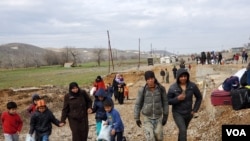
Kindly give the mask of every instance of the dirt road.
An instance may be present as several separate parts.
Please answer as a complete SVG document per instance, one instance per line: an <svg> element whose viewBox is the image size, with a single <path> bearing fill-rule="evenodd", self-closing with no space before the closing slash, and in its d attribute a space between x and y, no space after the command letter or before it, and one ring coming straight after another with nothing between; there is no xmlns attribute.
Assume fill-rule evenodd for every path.
<svg viewBox="0 0 250 141"><path fill-rule="evenodd" d="M205 97L204 98L202 105L198 114L197 113L198 118L194 118L191 122L188 131L188 141L221 141L221 124L246 124L250 123L250 119L249 115L250 111L246 109L238 111L234 111L231 106L219 106L215 107L211 105L210 96L211 91L221 83L221 81L234 72L242 67L242 65L222 65L217 66L213 65L198 65L192 64L192 69L190 70L191 80L197 83ZM126 100L122 106L115 102L115 108L119 110L123 121L125 125L125 131L124 133L128 141L140 141L145 140L141 128L137 127L133 118L133 112L134 104L138 89L146 84L143 75L145 70L153 70L155 73L158 80L161 80L160 73L160 68L167 68L170 73L170 84L162 83L168 91L169 85L175 81L172 74L172 65L155 65L153 66L143 66L139 69L135 68L131 68L122 72L123 75L127 84L131 84L129 96L130 100ZM67 87L63 88L53 87L47 87L40 90L14 92L10 90L0 90L1 100L0 98L1 111L5 110L6 101L13 100L17 102L19 106L18 111L21 114L24 121L24 126L21 134L20 135L20 140L24 141L25 136L29 128L29 118L24 110L31 103L31 96L34 92L40 94L48 102L48 106L60 120L63 99L63 95L67 92ZM167 123L164 127L164 141L176 141L177 139L178 131L171 115L171 105L169 111L169 117ZM71 141L71 132L67 123L66 126L60 128L53 126L53 130L49 140L53 141ZM95 123L94 114L89 115L90 124L89 141L95 141L96 137L95 132ZM111 74L104 77L105 82L111 82L115 74ZM206 78L207 81L206 90L200 82ZM3 140L3 134L0 135L0 140Z"/></svg>

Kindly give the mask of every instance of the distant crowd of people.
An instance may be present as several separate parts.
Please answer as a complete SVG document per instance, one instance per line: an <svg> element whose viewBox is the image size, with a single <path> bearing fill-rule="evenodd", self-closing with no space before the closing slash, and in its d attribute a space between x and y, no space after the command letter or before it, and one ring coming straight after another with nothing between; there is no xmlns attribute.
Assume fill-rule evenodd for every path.
<svg viewBox="0 0 250 141"><path fill-rule="evenodd" d="M201 54L196 56L193 55L191 56L192 60L196 60L197 65L198 64L203 64L201 65L208 64L218 64L222 65L223 64L227 61L227 62L236 64L240 63L240 60L242 64L244 64L248 62L248 53L244 49L241 53L237 53L233 54L234 55L230 58L226 58L228 59L223 58L222 53L220 52L213 52L215 51L209 52L201 52ZM241 57L241 61L240 59Z"/></svg>

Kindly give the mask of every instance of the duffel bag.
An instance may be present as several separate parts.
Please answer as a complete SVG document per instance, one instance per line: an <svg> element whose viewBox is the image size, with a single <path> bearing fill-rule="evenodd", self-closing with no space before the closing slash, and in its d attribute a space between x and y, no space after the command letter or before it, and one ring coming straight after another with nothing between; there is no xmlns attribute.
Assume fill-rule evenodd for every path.
<svg viewBox="0 0 250 141"><path fill-rule="evenodd" d="M231 90L230 94L231 94L232 107L234 110L238 110L248 108L250 108L250 89L243 87L240 88Z"/></svg>

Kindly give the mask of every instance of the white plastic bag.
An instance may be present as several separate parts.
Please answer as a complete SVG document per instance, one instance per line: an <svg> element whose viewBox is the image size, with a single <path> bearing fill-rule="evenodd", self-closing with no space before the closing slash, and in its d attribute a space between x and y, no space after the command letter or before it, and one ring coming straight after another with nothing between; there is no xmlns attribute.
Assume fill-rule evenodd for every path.
<svg viewBox="0 0 250 141"><path fill-rule="evenodd" d="M35 141L35 137L31 136L30 134L26 134L26 138L25 141Z"/></svg>
<svg viewBox="0 0 250 141"><path fill-rule="evenodd" d="M97 138L98 140L102 140L109 141L111 140L111 125L103 125L103 123L106 121L102 121L102 125L100 132Z"/></svg>
<svg viewBox="0 0 250 141"><path fill-rule="evenodd" d="M90 96L94 96L94 94L97 88L96 87L92 87L90 91Z"/></svg>

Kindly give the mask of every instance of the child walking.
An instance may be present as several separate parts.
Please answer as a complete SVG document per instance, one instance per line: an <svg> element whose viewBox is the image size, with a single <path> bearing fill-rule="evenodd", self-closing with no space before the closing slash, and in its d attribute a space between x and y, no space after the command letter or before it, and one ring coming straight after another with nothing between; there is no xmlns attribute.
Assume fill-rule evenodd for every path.
<svg viewBox="0 0 250 141"><path fill-rule="evenodd" d="M128 101L129 99L129 88L124 82L124 96Z"/></svg>
<svg viewBox="0 0 250 141"><path fill-rule="evenodd" d="M104 124L111 125L111 141L122 141L124 137L123 136L124 129L124 125L120 116L119 112L115 109L112 101L108 99L106 99L103 103L105 111L106 111L107 119L106 123Z"/></svg>
<svg viewBox="0 0 250 141"><path fill-rule="evenodd" d="M36 106L37 102L40 98L41 97L37 94L33 94L32 97L32 105L31 103L27 109L28 114L31 116L36 110Z"/></svg>
<svg viewBox="0 0 250 141"><path fill-rule="evenodd" d="M97 136L99 135L101 128L103 119L105 122L107 119L106 112L104 108L103 101L107 99L111 100L113 102L111 98L108 96L107 95L104 89L101 88L96 92L95 97L94 104L92 109L92 113L96 113L95 117L96 121L96 132Z"/></svg>
<svg viewBox="0 0 250 141"><path fill-rule="evenodd" d="M5 141L19 141L19 134L21 131L23 124L23 122L19 115L19 114L16 113L17 108L17 104L14 102L8 102L7 105L7 111L3 112L1 118L2 122L2 126L4 135Z"/></svg>
<svg viewBox="0 0 250 141"><path fill-rule="evenodd" d="M41 99L37 101L37 109L32 116L30 122L30 128L29 133L31 137L35 130L35 141L49 141L49 136L51 135L52 129L52 123L59 127L63 126L65 124L63 123L59 123L61 122L57 119L56 119L54 115L47 107L44 100L42 99Z"/></svg>
<svg viewBox="0 0 250 141"><path fill-rule="evenodd" d="M111 99L112 97L114 92L113 87L111 84L112 83L107 83L106 87L107 85L106 91L107 89L107 94Z"/></svg>

